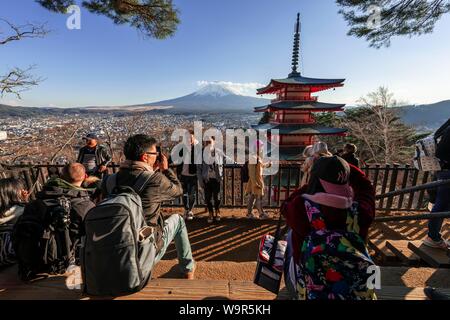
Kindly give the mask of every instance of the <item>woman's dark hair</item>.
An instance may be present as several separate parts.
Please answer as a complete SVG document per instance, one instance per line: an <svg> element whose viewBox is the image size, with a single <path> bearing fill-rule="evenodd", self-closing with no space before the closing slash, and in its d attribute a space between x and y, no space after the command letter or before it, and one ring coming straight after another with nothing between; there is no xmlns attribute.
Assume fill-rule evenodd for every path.
<svg viewBox="0 0 450 320"><path fill-rule="evenodd" d="M0 216L14 205L23 203L23 200L21 199L20 192L25 189L25 183L20 179L11 177L9 178L0 179Z"/></svg>
<svg viewBox="0 0 450 320"><path fill-rule="evenodd" d="M125 144L124 149L124 154L127 160L135 161L139 161L141 156L152 146L157 144L157 140L147 135L139 134L129 137Z"/></svg>

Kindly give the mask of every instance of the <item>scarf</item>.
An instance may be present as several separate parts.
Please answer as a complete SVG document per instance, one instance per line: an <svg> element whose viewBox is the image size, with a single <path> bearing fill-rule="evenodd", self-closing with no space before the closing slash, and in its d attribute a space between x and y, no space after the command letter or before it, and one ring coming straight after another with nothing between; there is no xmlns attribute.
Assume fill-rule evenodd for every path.
<svg viewBox="0 0 450 320"><path fill-rule="evenodd" d="M334 208L341 209L347 209L351 207L353 202L353 198L351 197L346 197L328 193L320 192L312 195L310 194L303 194L303 197L314 202L318 204L323 205Z"/></svg>
<svg viewBox="0 0 450 320"><path fill-rule="evenodd" d="M155 170L150 165L146 163L141 161L126 160L120 164L120 168L122 169L137 170L148 171L152 172Z"/></svg>

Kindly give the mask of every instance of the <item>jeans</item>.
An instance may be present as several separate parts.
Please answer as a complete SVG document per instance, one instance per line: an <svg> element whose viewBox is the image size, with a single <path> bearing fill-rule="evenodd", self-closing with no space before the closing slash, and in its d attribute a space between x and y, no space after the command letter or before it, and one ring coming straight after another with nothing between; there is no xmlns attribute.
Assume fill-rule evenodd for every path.
<svg viewBox="0 0 450 320"><path fill-rule="evenodd" d="M219 196L220 192L220 182L216 179L209 179L207 183L205 183L205 201L208 208L208 210L210 214L214 213L214 208L217 212L218 211L220 207L220 200ZM213 199L214 201L214 207L213 204Z"/></svg>
<svg viewBox="0 0 450 320"><path fill-rule="evenodd" d="M184 220L180 215L174 214L164 221L164 225L162 239L163 237L163 245L162 247L155 257L154 262L154 266L161 260L173 239L174 240L176 248L179 265L181 272L185 273L193 270L194 266L194 262L193 258L187 230Z"/></svg>
<svg viewBox="0 0 450 320"><path fill-rule="evenodd" d="M443 212L450 211L450 185L445 185L437 188L436 193L436 198L435 202L431 211L432 213L437 212ZM429 219L428 228L428 235L432 240L437 241L441 241L442 237L440 232L443 224L444 218L435 218ZM437 180L445 180L450 179L450 171L442 171L437 173Z"/></svg>
<svg viewBox="0 0 450 320"><path fill-rule="evenodd" d="M251 215L253 210L253 209L255 205L260 215L263 214L262 201L262 196L260 196L250 193L249 196L248 200L248 204L247 208L248 210L248 214Z"/></svg>
<svg viewBox="0 0 450 320"><path fill-rule="evenodd" d="M181 176L181 180L183 189L183 201L184 207L186 211L191 211L194 207L194 206L196 199L197 177L198 176Z"/></svg>

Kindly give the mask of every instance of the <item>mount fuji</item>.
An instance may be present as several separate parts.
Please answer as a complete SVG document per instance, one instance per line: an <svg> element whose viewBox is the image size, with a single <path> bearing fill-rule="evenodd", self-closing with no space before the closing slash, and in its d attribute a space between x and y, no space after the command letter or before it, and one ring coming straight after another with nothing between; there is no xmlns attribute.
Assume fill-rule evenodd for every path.
<svg viewBox="0 0 450 320"><path fill-rule="evenodd" d="M131 107L147 107L151 106L158 107L164 107L165 112L188 113L206 112L215 113L240 112L253 112L254 107L262 106L269 103L271 100L241 95L237 91L222 84L215 83L211 83L200 88L199 90L188 95L173 99L133 106Z"/></svg>

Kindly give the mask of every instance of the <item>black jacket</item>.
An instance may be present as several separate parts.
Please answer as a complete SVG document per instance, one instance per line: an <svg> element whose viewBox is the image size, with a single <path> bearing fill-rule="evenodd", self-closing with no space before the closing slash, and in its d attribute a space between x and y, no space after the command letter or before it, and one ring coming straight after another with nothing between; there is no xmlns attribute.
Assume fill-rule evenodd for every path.
<svg viewBox="0 0 450 320"><path fill-rule="evenodd" d="M450 126L443 131L443 132L440 140L436 148L436 157L440 159L441 161L441 166L443 170L450 170Z"/></svg>
<svg viewBox="0 0 450 320"><path fill-rule="evenodd" d="M102 165L106 166L111 162L112 158L111 154L110 153L109 148L103 145L98 144L96 147L95 151L95 155L96 163L97 167ZM79 154L77 160L78 163L83 163L83 160L85 152L88 147L84 146L79 150Z"/></svg>
<svg viewBox="0 0 450 320"><path fill-rule="evenodd" d="M359 159L352 153L344 153L342 156L342 158L348 162L348 163L353 165L357 167L359 167Z"/></svg>

